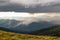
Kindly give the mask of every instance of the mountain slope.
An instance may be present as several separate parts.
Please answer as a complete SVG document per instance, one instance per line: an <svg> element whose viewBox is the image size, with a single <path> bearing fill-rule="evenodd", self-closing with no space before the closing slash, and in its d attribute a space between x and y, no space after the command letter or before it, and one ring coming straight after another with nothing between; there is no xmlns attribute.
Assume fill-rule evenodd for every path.
<svg viewBox="0 0 60 40"><path fill-rule="evenodd" d="M41 35L46 35L55 36L59 36L60 38L60 25L56 26L55 26L48 28L44 29L35 31L30 34Z"/></svg>
<svg viewBox="0 0 60 40"><path fill-rule="evenodd" d="M14 31L14 32L19 32L20 33L22 32L22 33L30 33L31 31L39 30L39 29L47 28L54 25L56 25L50 22L47 22L48 21L34 22L30 24L28 26L25 26L25 25L18 25L18 26L16 26L18 24L21 22L16 20L9 20L9 19L0 19L0 29L4 30L5 29L6 31ZM16 27L15 26L16 26Z"/></svg>
<svg viewBox="0 0 60 40"><path fill-rule="evenodd" d="M9 32L4 31L0 30L0 40L60 40L60 37L48 36L39 36L26 34L22 34Z"/></svg>

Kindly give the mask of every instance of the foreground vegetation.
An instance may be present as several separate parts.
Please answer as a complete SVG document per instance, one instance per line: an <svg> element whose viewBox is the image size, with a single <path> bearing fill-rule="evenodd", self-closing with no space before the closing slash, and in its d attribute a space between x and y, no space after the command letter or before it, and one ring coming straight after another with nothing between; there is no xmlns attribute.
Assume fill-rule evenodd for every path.
<svg viewBox="0 0 60 40"><path fill-rule="evenodd" d="M35 35L23 34L15 33L3 31L0 30L0 40L60 40L60 37L48 36L39 36Z"/></svg>

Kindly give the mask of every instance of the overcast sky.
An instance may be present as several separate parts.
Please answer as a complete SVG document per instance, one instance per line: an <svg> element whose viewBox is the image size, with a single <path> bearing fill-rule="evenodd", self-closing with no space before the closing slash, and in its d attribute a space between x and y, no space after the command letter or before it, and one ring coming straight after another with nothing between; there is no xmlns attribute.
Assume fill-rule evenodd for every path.
<svg viewBox="0 0 60 40"><path fill-rule="evenodd" d="M13 11L26 12L60 12L60 0L0 0L0 11Z"/></svg>
<svg viewBox="0 0 60 40"><path fill-rule="evenodd" d="M4 3L4 5L11 4L16 4L14 3L19 4L26 6L24 5L28 6L32 6L36 5L34 6L39 5L43 6L47 5L45 6L52 5L51 3L56 4L58 4L60 1L60 0L0 0L0 4L1 2L0 6L3 6Z"/></svg>

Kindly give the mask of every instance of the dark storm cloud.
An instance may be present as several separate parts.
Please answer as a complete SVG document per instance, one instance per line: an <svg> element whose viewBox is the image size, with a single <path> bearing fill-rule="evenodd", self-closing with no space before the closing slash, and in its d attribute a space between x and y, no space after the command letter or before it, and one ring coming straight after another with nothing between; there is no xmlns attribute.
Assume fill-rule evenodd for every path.
<svg viewBox="0 0 60 40"><path fill-rule="evenodd" d="M60 2L59 4L60 1L58 0L44 0L46 1L42 0L38 0L40 1L34 0L29 0L31 1L25 0L0 0L0 11L10 11L23 12L60 12Z"/></svg>

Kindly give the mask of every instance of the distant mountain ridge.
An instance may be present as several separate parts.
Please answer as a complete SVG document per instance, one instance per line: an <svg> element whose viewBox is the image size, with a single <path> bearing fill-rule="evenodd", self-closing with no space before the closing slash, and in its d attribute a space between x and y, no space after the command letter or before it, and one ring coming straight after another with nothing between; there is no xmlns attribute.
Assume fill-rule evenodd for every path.
<svg viewBox="0 0 60 40"><path fill-rule="evenodd" d="M38 22L39 23L34 22L28 25L29 26L20 25L16 27L13 26L17 25L20 21L14 20L8 20L0 19L0 27L5 28L9 30L17 32L30 33L32 31L33 31L45 28L55 25L49 22L44 21ZM8 23L11 22L11 24Z"/></svg>

